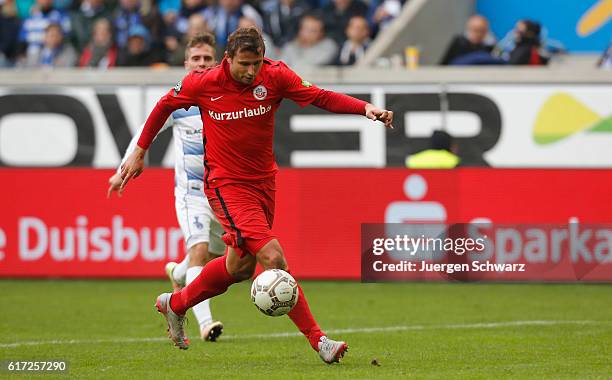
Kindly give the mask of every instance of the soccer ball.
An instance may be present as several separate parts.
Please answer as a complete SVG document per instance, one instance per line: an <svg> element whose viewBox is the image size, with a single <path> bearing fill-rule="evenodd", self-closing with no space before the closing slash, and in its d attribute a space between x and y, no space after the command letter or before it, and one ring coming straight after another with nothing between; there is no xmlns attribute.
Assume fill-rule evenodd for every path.
<svg viewBox="0 0 612 380"><path fill-rule="evenodd" d="M280 269L271 269L263 272L256 277L251 286L251 298L255 306L263 313L269 316L280 316L289 313L298 301L299 293L296 280L290 274Z"/></svg>

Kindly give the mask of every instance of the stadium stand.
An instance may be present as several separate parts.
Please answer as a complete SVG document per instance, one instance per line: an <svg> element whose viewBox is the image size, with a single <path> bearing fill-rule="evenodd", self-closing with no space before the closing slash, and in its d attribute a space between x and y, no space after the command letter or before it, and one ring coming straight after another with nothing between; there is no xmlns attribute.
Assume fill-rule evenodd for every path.
<svg viewBox="0 0 612 380"><path fill-rule="evenodd" d="M182 66L182 49L190 37L202 31L214 32L220 47L218 59L222 56L224 42L228 34L240 25L254 25L263 30L269 58L298 59L308 67L310 60L317 66L335 64L383 67L404 66L410 59L411 67L441 64L548 64L552 66L597 66L605 46L593 47L591 42L590 53L575 47L564 31L559 35L559 24L537 9L527 18L516 18L511 5L505 4L504 12L498 11L489 0L337 0L86 0L0 0L0 68L36 68L42 52L47 27L52 23L60 25L63 33L61 47L63 53L75 51L78 59L63 60L62 64L43 64L48 67L64 66L109 68L116 66ZM320 18L324 26L321 36L306 37L298 35L304 16ZM367 22L357 21L352 31L348 31L349 20L355 16L364 17ZM108 27L104 22L97 24L100 19L111 22L112 43L108 41ZM576 28L581 29L587 11ZM95 26L100 40L94 41ZM55 48L52 55L58 55L60 49ZM130 37L134 42L128 47Z"/></svg>

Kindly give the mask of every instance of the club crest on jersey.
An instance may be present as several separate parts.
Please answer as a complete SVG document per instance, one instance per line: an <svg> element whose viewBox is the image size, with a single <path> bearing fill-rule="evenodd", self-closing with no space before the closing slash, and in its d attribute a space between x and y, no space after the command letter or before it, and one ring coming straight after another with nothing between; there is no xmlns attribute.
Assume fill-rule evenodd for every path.
<svg viewBox="0 0 612 380"><path fill-rule="evenodd" d="M253 96L258 100L264 100L267 96L267 89L263 85L259 85L253 89Z"/></svg>
<svg viewBox="0 0 612 380"><path fill-rule="evenodd" d="M174 96L177 96L181 90L182 88L182 82L181 80L175 85L174 90Z"/></svg>

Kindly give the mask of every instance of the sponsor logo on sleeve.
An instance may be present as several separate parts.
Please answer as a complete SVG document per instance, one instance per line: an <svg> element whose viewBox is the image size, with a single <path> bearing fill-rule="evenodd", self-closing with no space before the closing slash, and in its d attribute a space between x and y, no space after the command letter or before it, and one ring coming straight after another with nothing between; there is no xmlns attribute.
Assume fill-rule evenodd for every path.
<svg viewBox="0 0 612 380"><path fill-rule="evenodd" d="M175 85L174 90L174 96L177 96L181 90L182 88L182 81L180 81Z"/></svg>

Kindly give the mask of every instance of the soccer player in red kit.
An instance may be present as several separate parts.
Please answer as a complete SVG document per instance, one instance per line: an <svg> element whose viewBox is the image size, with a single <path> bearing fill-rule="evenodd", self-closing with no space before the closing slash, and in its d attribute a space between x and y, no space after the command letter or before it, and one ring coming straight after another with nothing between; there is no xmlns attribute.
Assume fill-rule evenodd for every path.
<svg viewBox="0 0 612 380"><path fill-rule="evenodd" d="M179 348L187 349L183 329L184 315L189 308L205 300L225 292L230 285L251 278L258 262L264 269L288 269L279 241L271 232L274 217L275 179L277 168L273 151L274 114L283 98L289 98L301 106L310 104L335 113L356 114L380 121L391 128L393 113L352 97L321 89L303 80L283 63L264 58L264 43L260 32L254 28L240 28L229 36L225 58L220 65L209 69L192 71L158 102L148 117L137 147L122 167L123 188L131 178L138 177L144 168L144 155L153 139L172 111L194 105L199 107L205 127L204 136L205 193L213 210L226 232L223 238L228 247L225 255L209 262L198 277L180 291L159 295L156 304L158 311L164 315L168 323L170 337ZM287 314L326 363L338 362L348 348L346 342L330 340L321 330L311 313L304 292L299 287L300 295L296 306Z"/></svg>

